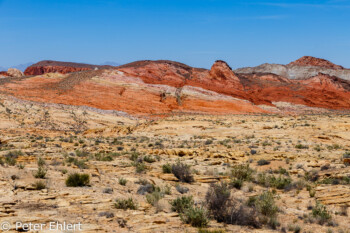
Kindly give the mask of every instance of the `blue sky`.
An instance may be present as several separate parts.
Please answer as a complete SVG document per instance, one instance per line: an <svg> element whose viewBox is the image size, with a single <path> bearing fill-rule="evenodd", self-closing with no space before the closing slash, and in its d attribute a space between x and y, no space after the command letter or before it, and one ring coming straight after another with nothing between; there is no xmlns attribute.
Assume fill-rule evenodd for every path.
<svg viewBox="0 0 350 233"><path fill-rule="evenodd" d="M8 66L46 59L100 64L106 61L122 63L146 59L166 59L178 61L194 66L209 68L216 59L226 60L233 68L258 65L264 62L285 64L304 55L308 55L325 58L346 67L350 67L350 0L304 1L278 1L270 0L258 1L209 0L40 0L0 0L0 52L0 66Z"/></svg>

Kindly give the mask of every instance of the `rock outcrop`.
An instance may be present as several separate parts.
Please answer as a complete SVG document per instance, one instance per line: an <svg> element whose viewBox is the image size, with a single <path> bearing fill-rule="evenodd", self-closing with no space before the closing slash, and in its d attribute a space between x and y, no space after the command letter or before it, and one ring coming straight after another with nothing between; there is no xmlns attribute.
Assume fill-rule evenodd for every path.
<svg viewBox="0 0 350 233"><path fill-rule="evenodd" d="M297 60L286 65L276 64L270 64L266 63L255 67L249 67L236 69L235 72L240 74L263 73L270 73L274 74L290 79L307 79L315 76L321 73L347 80L350 80L350 70L346 69L341 66L333 64L333 63L323 59L314 58L314 57L305 56Z"/></svg>
<svg viewBox="0 0 350 233"><path fill-rule="evenodd" d="M305 79L295 80L270 72L241 72L233 71L225 61L216 61L210 70L192 67L177 62L161 60L159 61L138 61L111 69L101 69L95 70L93 66L81 64L61 63L62 66L48 66L54 64L49 62L42 63L37 69L38 73L53 72L75 72L70 74L42 75L28 78L15 83L3 80L4 85L0 86L0 90L20 98L34 101L87 106L107 110L115 110L137 115L154 114L167 114L177 112L215 113L221 114L235 113L265 113L269 111L278 111L287 109L290 113L298 109L305 109L310 108L313 112L321 109L344 110L350 110L350 82L333 75L321 72L314 75L309 74ZM292 64L284 67L296 67L308 69L310 67ZM338 68L329 70L336 72L347 70ZM302 64L316 64L313 59ZM326 68L311 67L317 70ZM266 67L274 67L274 65L266 65ZM85 72L77 72L81 69Z"/></svg>
<svg viewBox="0 0 350 233"><path fill-rule="evenodd" d="M288 64L288 66L294 66L292 65L301 66L313 66L325 68L330 69L344 69L343 67L335 64L327 60L313 57L311 56L305 56L295 61Z"/></svg>
<svg viewBox="0 0 350 233"><path fill-rule="evenodd" d="M24 76L24 73L19 70L15 68L9 68L7 72L7 73L9 76L19 78Z"/></svg>
<svg viewBox="0 0 350 233"><path fill-rule="evenodd" d="M77 63L68 62L50 61L42 61L28 67L23 74L28 75L41 75L47 73L59 73L63 74L82 71L91 70L93 70L97 68L109 68L112 66L103 66L87 64Z"/></svg>

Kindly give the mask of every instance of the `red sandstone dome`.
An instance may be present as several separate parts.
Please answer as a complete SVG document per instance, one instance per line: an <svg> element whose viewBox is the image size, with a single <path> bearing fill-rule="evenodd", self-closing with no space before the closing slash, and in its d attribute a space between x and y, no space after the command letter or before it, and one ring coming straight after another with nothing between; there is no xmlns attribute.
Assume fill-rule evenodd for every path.
<svg viewBox="0 0 350 233"><path fill-rule="evenodd" d="M332 69L344 69L343 67L335 64L327 60L313 57L311 56L305 56L295 61L288 64L288 65L307 66L315 66Z"/></svg>
<svg viewBox="0 0 350 233"><path fill-rule="evenodd" d="M81 71L92 70L96 68L109 68L112 66L103 66L87 64L80 63L66 62L55 61L45 60L32 65L27 68L24 72L25 75L41 75L47 73L60 73L64 74L69 73Z"/></svg>

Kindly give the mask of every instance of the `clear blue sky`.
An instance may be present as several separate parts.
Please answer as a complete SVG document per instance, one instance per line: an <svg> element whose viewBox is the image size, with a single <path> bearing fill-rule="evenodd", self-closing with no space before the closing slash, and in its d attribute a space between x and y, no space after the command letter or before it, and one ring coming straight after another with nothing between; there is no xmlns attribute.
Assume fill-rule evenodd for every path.
<svg viewBox="0 0 350 233"><path fill-rule="evenodd" d="M309 55L325 58L343 66L350 67L350 0L304 1L282 1L270 0L258 1L210 0L0 0L0 66L7 66L47 59L101 64L107 60L122 63L145 59L169 59L200 67L209 68L216 59L226 60L232 67L253 66L266 62L285 64L304 55Z"/></svg>

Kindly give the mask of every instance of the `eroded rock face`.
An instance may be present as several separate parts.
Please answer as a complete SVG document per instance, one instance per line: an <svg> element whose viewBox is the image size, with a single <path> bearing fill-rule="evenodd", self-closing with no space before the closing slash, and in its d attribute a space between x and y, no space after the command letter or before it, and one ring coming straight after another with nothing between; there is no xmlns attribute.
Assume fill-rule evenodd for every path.
<svg viewBox="0 0 350 233"><path fill-rule="evenodd" d="M350 110L350 82L335 76L323 73L318 73L302 80L293 80L283 76L271 73L236 73L223 61L216 61L210 70L195 68L177 62L163 61L139 61L121 66L116 69L107 69L91 70L84 72L76 72L68 75L52 76L42 75L29 78L17 83L5 82L0 88L17 97L35 101L88 106L106 110L114 110L126 112L130 114L167 114L173 112L199 112L224 114L231 113L261 113L275 109L280 109L280 106L300 106L314 110L321 109ZM76 64L71 68L90 69L86 66L80 67ZM309 67L297 66L304 68Z"/></svg>
<svg viewBox="0 0 350 233"><path fill-rule="evenodd" d="M241 74L262 73L270 73L274 74L290 79L307 79L316 76L321 73L347 80L350 80L350 70L346 69L341 66L333 64L333 63L326 60L307 56L302 58L301 58L294 62L289 63L288 65L274 64L264 64L254 67L249 67L236 69L235 73Z"/></svg>
<svg viewBox="0 0 350 233"><path fill-rule="evenodd" d="M310 56L305 56L295 61L288 64L290 66L296 65L299 66L314 66L331 69L344 69L343 67L335 64L331 62L324 59L317 58Z"/></svg>
<svg viewBox="0 0 350 233"><path fill-rule="evenodd" d="M0 77L7 77L10 75L5 71L0 71Z"/></svg>
<svg viewBox="0 0 350 233"><path fill-rule="evenodd" d="M25 70L24 74L27 75L41 75L47 73L61 73L63 74L75 72L90 70L94 70L96 68L108 68L111 66L102 66L86 64L78 63L67 62L49 61L42 61L32 65Z"/></svg>
<svg viewBox="0 0 350 233"><path fill-rule="evenodd" d="M18 77L16 78L22 77L24 76L23 72L20 71L20 70L13 68L9 68L7 72L9 75L9 76L14 77Z"/></svg>

